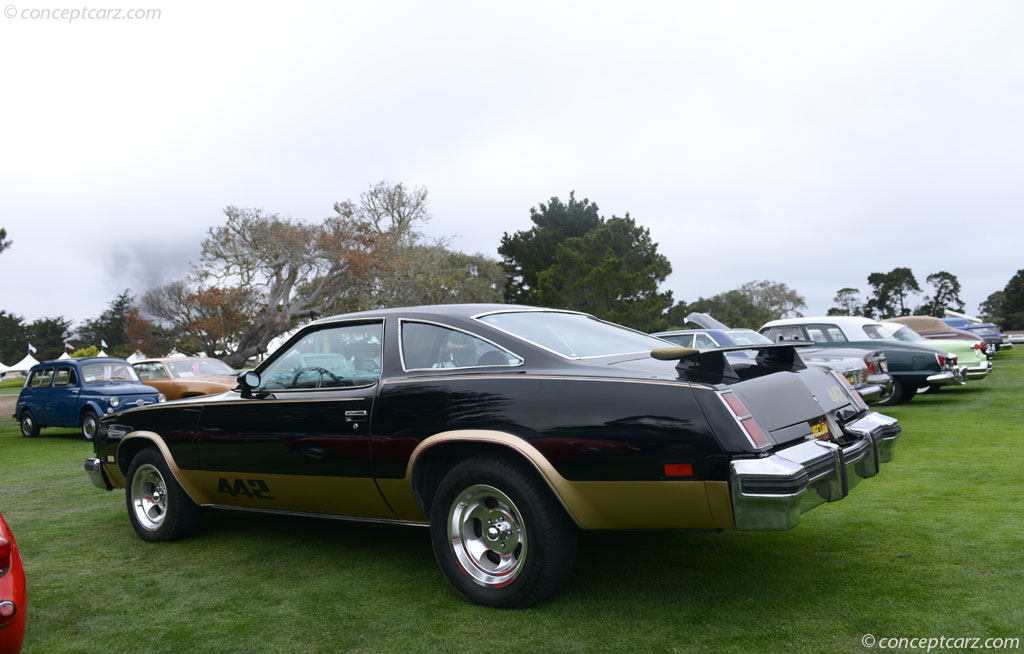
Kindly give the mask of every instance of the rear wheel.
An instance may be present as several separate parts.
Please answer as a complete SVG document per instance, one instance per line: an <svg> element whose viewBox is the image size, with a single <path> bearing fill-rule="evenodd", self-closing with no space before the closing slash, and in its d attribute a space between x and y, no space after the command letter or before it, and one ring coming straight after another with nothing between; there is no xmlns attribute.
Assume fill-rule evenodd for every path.
<svg viewBox="0 0 1024 654"><path fill-rule="evenodd" d="M472 603L499 608L523 608L539 602L558 590L569 576L575 558L577 534L575 526L544 483L533 470L514 458L494 455L483 455L468 459L455 466L440 482L431 509L431 538L435 555L443 572L457 592Z"/></svg>
<svg viewBox="0 0 1024 654"><path fill-rule="evenodd" d="M160 453L151 447L141 451L132 459L126 479L126 501L130 519L139 537L148 542L161 542L175 540L192 535L201 527L202 511L191 499L174 478Z"/></svg>
<svg viewBox="0 0 1024 654"><path fill-rule="evenodd" d="M38 437L40 428L29 409L25 409L20 416L20 426L21 432L24 437Z"/></svg>
<svg viewBox="0 0 1024 654"><path fill-rule="evenodd" d="M883 401L877 404L881 406L889 406L908 401L916 395L918 387L909 385L894 377L893 380L893 388L891 396Z"/></svg>
<svg viewBox="0 0 1024 654"><path fill-rule="evenodd" d="M89 441L93 440L97 432L99 419L96 413L90 409L87 409L82 415L80 423L81 432L84 438Z"/></svg>

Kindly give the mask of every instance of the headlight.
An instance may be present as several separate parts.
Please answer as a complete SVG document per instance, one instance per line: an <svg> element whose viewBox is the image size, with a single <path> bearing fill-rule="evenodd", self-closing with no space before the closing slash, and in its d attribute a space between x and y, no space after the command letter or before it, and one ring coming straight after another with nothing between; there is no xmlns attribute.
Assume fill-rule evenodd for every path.
<svg viewBox="0 0 1024 654"><path fill-rule="evenodd" d="M157 398L158 403L162 403L167 401L167 399L165 395L161 393L161 394L158 395L158 400Z"/></svg>
<svg viewBox="0 0 1024 654"><path fill-rule="evenodd" d="M116 408L120 405L120 399L115 396L111 398L109 403L111 407Z"/></svg>

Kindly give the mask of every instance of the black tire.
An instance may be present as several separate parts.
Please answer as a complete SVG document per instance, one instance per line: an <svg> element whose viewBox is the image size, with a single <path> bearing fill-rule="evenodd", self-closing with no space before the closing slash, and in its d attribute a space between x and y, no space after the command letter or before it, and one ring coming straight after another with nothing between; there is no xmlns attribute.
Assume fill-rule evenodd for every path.
<svg viewBox="0 0 1024 654"><path fill-rule="evenodd" d="M131 523L141 539L150 542L165 542L188 537L200 529L202 521L202 511L183 490L171 473L161 454L155 448L146 448L135 455L129 467L126 479L126 502Z"/></svg>
<svg viewBox="0 0 1024 654"><path fill-rule="evenodd" d="M909 401L916 395L917 390L917 386L907 385L900 380L894 377L892 394L886 400L876 403L880 406L889 406Z"/></svg>
<svg viewBox="0 0 1024 654"><path fill-rule="evenodd" d="M92 441L95 437L99 422L99 418L95 412L90 409L86 409L82 414L80 422L80 429L83 437L88 441Z"/></svg>
<svg viewBox="0 0 1024 654"><path fill-rule="evenodd" d="M19 421L22 437L38 437L40 432L40 426L35 421L34 417L29 409L24 409L21 414Z"/></svg>
<svg viewBox="0 0 1024 654"><path fill-rule="evenodd" d="M576 555L577 530L565 511L533 469L513 456L481 455L462 461L442 478L430 509L432 546L442 571L455 590L471 603L497 608L524 608L541 601L560 589L570 574Z"/></svg>

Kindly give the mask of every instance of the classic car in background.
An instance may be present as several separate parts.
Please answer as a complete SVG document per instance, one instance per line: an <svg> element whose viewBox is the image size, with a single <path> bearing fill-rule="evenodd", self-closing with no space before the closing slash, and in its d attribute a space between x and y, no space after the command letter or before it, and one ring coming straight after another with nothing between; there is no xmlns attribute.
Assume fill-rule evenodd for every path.
<svg viewBox="0 0 1024 654"><path fill-rule="evenodd" d="M993 346L990 350L990 344L982 335L950 326L940 319L929 316L902 316L880 320L884 323L894 323L908 327L921 336L929 340L947 341L952 340L965 342L976 349L980 350L982 354L994 354L997 348ZM893 326L894 330L899 328Z"/></svg>
<svg viewBox="0 0 1024 654"><path fill-rule="evenodd" d="M967 369L959 369L956 364L956 357L941 347L895 339L893 330L889 326L865 317L837 316L823 316L782 319L768 322L758 331L772 341L809 340L821 347L829 348L856 347L882 350L886 357L888 373L893 379L894 386L892 396L884 404L894 404L912 399L919 389L927 389L932 386L964 382Z"/></svg>
<svg viewBox="0 0 1024 654"><path fill-rule="evenodd" d="M884 402L892 396L893 380L887 373L887 364L883 351L858 348L823 348L814 346L801 348L799 354L804 362L830 370L834 370L845 376L849 382L867 403ZM659 332L651 335L684 347L692 347L701 350L750 344L771 344L770 340L753 330L729 328L705 313L691 313L686 318L687 322L699 325L702 329L690 329ZM756 354L753 350L729 352L729 356L753 358Z"/></svg>
<svg viewBox="0 0 1024 654"><path fill-rule="evenodd" d="M21 650L25 633L27 610L27 599L26 582L22 559L12 531L0 512L0 654L17 654Z"/></svg>
<svg viewBox="0 0 1024 654"><path fill-rule="evenodd" d="M897 420L872 412L842 376L804 365L795 351L801 344L758 344L756 359L732 360L722 352L670 347L663 341L580 313L503 305L446 305L354 313L320 320L302 329L256 369L240 376L238 390L124 412L103 418L86 470L95 486L124 489L130 522L142 540L165 541L185 537L201 527L203 507L230 508L428 526L439 566L457 592L471 602L496 607L528 607L554 592L567 580L575 557L577 529L779 530L793 528L807 509L842 498L891 459L900 428Z"/></svg>
<svg viewBox="0 0 1024 654"><path fill-rule="evenodd" d="M144 383L158 389L169 400L220 393L236 388L236 371L220 360L207 357L174 357L170 358L148 359L133 363L133 368Z"/></svg>
<svg viewBox="0 0 1024 654"><path fill-rule="evenodd" d="M19 421L22 435L28 437L38 436L42 427L78 427L87 440L93 440L100 417L130 407L139 407L162 402L166 399L154 387L143 385L129 363L123 359L108 357L54 360L41 363L31 369L19 395L13 417Z"/></svg>
<svg viewBox="0 0 1024 654"><path fill-rule="evenodd" d="M991 372L992 367L988 357L985 353L987 346L981 338L967 333L968 339L960 339L938 329L931 332L935 335L929 338L917 331L912 325L921 325L927 327L938 327L934 324L945 325L940 320L927 317L900 317L881 321L892 331L892 337L903 342L930 344L946 350L956 356L958 366L968 379L977 380L986 378Z"/></svg>
<svg viewBox="0 0 1024 654"><path fill-rule="evenodd" d="M990 346L995 346L996 350L1009 349L1013 347L1009 335L1003 333L999 326L992 323L976 322L964 317L949 317L940 319L942 322L951 327L977 334L985 339Z"/></svg>

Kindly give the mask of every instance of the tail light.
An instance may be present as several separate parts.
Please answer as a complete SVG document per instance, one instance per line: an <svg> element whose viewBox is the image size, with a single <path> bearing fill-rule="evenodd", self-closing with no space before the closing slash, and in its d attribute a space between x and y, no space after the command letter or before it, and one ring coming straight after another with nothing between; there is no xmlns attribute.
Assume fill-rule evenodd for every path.
<svg viewBox="0 0 1024 654"><path fill-rule="evenodd" d="M10 600L0 602L0 627L4 626L12 622L17 613L17 606Z"/></svg>
<svg viewBox="0 0 1024 654"><path fill-rule="evenodd" d="M832 375L837 379L855 406L862 410L867 410L868 408L867 404L853 386L849 382L846 377L832 370Z"/></svg>
<svg viewBox="0 0 1024 654"><path fill-rule="evenodd" d="M755 448L762 449L770 446L771 442L747 408L735 393L731 391L716 392L743 431L748 440Z"/></svg>
<svg viewBox="0 0 1024 654"><path fill-rule="evenodd" d="M944 368L946 363L946 359L947 358L942 355L938 354L936 354L937 360L940 368Z"/></svg>
<svg viewBox="0 0 1024 654"><path fill-rule="evenodd" d="M10 542L6 539L0 536L0 576L6 573L11 564L12 548Z"/></svg>

